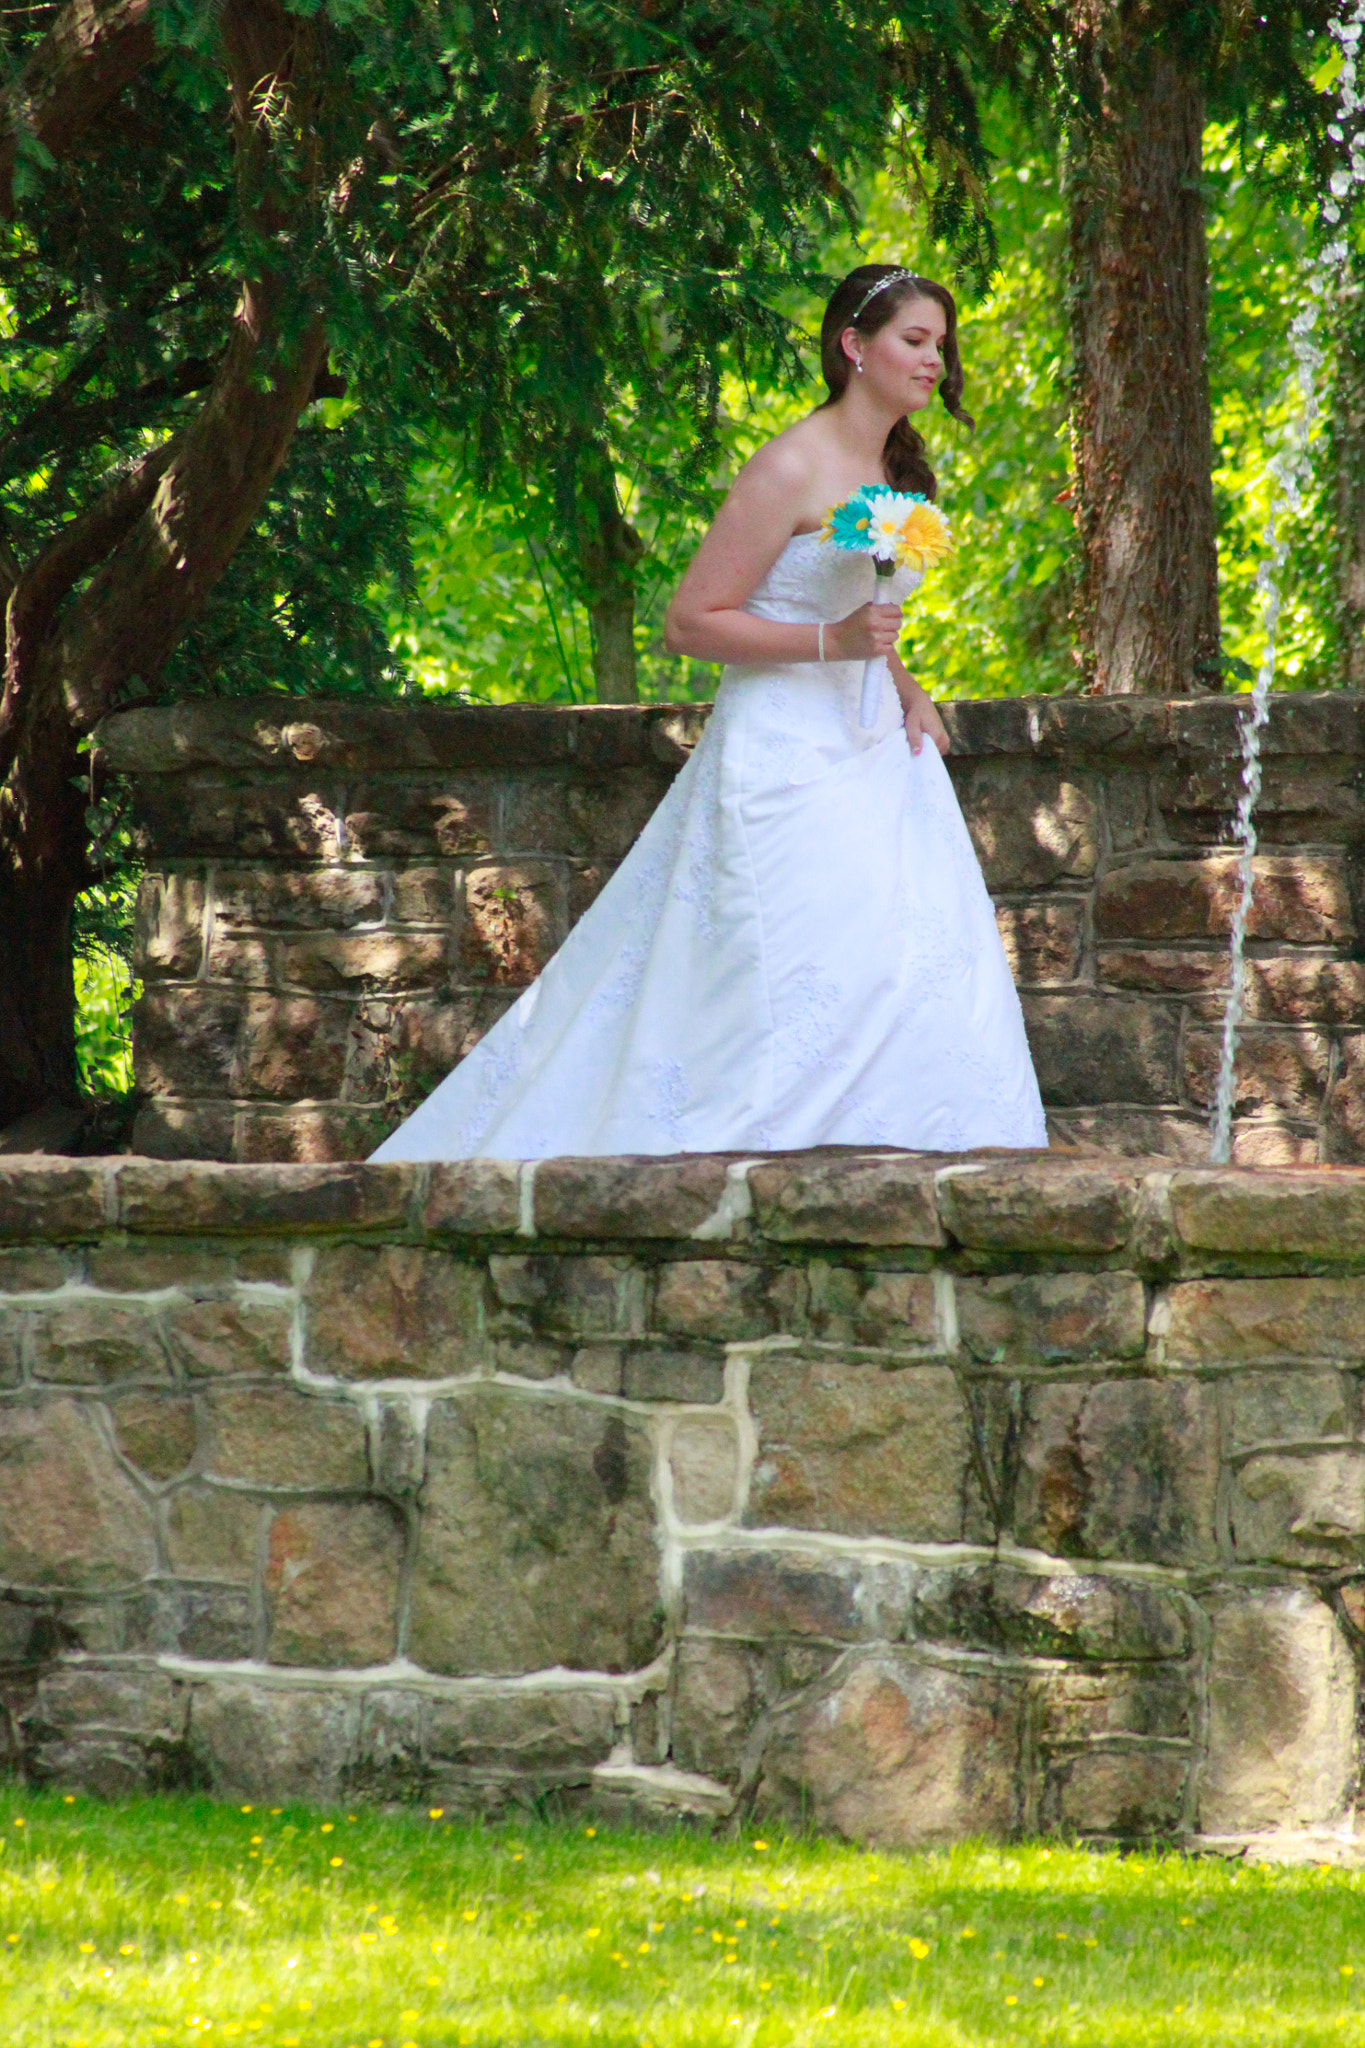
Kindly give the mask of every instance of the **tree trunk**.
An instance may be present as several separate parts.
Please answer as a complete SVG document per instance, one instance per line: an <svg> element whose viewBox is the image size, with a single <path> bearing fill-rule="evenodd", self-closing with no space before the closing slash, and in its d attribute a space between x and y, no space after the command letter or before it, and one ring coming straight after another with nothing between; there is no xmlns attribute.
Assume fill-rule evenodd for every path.
<svg viewBox="0 0 1365 2048"><path fill-rule="evenodd" d="M1212 446L1206 351L1207 257L1200 185L1205 101L1201 79L1183 70L1157 39L1158 24L1149 8L1129 0L1077 0L1071 17L1083 104L1072 133L1070 179L1074 378L1072 427L1081 558L1076 622L1083 670L1093 692L1176 694L1220 688L1216 529L1211 482Z"/></svg>
<svg viewBox="0 0 1365 2048"><path fill-rule="evenodd" d="M76 1091L70 919L76 896L91 881L79 745L134 675L153 677L224 570L259 511L325 360L324 326L316 309L287 306L290 282L281 275L245 280L230 339L202 410L178 433L119 476L32 563L0 566L13 579L5 614L5 677L0 709L0 1125ZM265 159L278 136L287 151L313 128L315 83L312 29L275 0L226 0L219 14L249 213L287 242L287 224L274 201L253 196L266 187ZM82 45L75 45L75 79L87 110L103 103L90 86ZM141 32L139 9L106 2L105 12ZM69 145L81 125L69 118L60 133ZM260 119L264 95L272 97L272 122Z"/></svg>
<svg viewBox="0 0 1365 2048"><path fill-rule="evenodd" d="M644 549L639 534L622 516L617 497L614 468L607 447L595 440L579 453L575 466L578 525L578 568L586 595L593 640L593 665L597 701L605 703L633 703L639 700L634 632L635 568Z"/></svg>
<svg viewBox="0 0 1365 2048"><path fill-rule="evenodd" d="M1338 570L1338 681L1347 688L1365 689L1365 295L1354 283L1340 310L1336 334L1336 356L1332 428L1338 541L1340 550Z"/></svg>

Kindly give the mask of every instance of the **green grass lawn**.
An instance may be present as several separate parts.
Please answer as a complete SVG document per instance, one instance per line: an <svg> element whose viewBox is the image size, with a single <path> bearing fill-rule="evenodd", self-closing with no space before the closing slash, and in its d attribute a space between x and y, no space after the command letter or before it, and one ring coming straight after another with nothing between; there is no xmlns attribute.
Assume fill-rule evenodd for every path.
<svg viewBox="0 0 1365 2048"><path fill-rule="evenodd" d="M0 2041L8 2048L143 2048L143 2043L240 2041L278 2048L404 2048L404 2044L586 2043L681 2048L683 2044L814 2044L1090 2043L1365 2043L1365 1875L1318 1868L1281 1872L1155 1855L1122 1857L1053 1846L895 1856L747 1831L737 1843L620 1833L579 1823L479 1829L428 1816L224 1806L173 1797L112 1806L0 1788Z"/></svg>

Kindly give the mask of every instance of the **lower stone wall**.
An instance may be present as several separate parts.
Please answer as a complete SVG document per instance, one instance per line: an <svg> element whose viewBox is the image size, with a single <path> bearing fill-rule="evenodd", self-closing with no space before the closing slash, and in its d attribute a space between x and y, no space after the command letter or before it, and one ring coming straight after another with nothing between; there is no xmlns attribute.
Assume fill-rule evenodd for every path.
<svg viewBox="0 0 1365 2048"><path fill-rule="evenodd" d="M0 1163L0 1752L31 1781L116 1791L201 1785L224 1797L419 1800L479 1814L545 1798L615 1814L766 1817L889 1844L1035 1832L1346 1851L1354 1829L1365 1614L1365 1172L1266 1172L846 1152L785 1157L373 1168L19 1160Z"/></svg>

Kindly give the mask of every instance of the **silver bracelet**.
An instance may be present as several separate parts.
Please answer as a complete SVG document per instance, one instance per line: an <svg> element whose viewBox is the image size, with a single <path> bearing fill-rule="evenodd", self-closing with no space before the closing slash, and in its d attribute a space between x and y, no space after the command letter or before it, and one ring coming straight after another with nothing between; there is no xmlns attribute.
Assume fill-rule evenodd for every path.
<svg viewBox="0 0 1365 2048"><path fill-rule="evenodd" d="M825 662L824 643L824 635L825 625L823 621L818 623L817 639L817 660L821 663Z"/></svg>

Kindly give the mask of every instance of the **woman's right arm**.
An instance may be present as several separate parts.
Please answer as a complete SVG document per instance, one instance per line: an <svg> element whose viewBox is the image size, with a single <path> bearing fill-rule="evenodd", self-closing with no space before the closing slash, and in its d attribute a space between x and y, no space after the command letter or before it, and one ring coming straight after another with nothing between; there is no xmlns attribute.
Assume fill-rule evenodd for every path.
<svg viewBox="0 0 1365 2048"><path fill-rule="evenodd" d="M795 517L809 493L810 479L802 460L785 436L763 447L740 472L685 574L665 616L664 639L668 651L712 662L757 663L816 662L819 658L817 625L766 620L742 609L744 602L775 562L795 530ZM867 604L840 621L826 622L823 639L825 660L849 660L893 653L901 626L901 606Z"/></svg>

